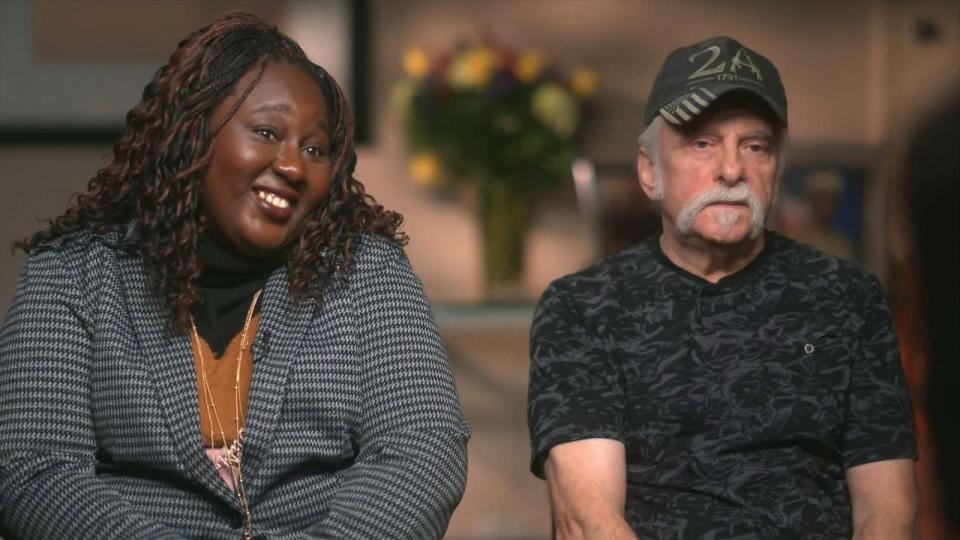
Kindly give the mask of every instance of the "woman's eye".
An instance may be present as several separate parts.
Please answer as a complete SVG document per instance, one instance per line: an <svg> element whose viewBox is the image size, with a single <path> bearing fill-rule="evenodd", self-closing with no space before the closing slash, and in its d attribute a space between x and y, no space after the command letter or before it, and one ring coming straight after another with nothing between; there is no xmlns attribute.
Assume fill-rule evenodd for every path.
<svg viewBox="0 0 960 540"><path fill-rule="evenodd" d="M273 141L277 139L276 133L271 129L267 128L255 128L253 131L262 138Z"/></svg>
<svg viewBox="0 0 960 540"><path fill-rule="evenodd" d="M310 146L304 150L307 154L309 156L314 159L318 159L323 157L327 154L323 149L317 146Z"/></svg>

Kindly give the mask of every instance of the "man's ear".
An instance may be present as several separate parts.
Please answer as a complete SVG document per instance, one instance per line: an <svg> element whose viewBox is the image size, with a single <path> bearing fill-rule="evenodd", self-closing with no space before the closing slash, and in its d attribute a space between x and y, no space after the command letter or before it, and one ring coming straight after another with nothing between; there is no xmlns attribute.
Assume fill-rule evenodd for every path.
<svg viewBox="0 0 960 540"><path fill-rule="evenodd" d="M660 199L660 194L657 192L655 178L655 169L653 161L647 153L647 149L640 147L637 162L637 170L638 176L642 189L649 200L656 201Z"/></svg>

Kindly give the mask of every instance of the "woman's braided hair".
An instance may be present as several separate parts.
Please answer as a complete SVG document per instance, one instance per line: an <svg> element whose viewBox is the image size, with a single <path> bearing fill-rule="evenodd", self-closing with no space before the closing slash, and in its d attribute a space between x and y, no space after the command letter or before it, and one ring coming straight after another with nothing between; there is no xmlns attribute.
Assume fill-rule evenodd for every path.
<svg viewBox="0 0 960 540"><path fill-rule="evenodd" d="M270 62L286 62L301 68L317 82L327 101L332 127L333 182L328 196L307 221L287 262L291 292L297 299L320 298L325 285L344 274L350 266L360 234L380 235L403 245L407 238L399 229L403 217L378 205L353 176L357 159L354 144L354 119L341 88L325 70L311 62L300 47L275 27L251 15L233 12L195 32L180 43L167 64L159 69L144 90L141 102L127 114L125 131L113 148L113 160L90 181L87 191L76 195L64 214L50 221L49 227L14 245L29 253L62 236L81 230L103 233L135 223L139 233L137 247L143 257L154 287L159 291L178 328L188 329L191 309L198 299L196 282L201 270L196 251L204 222L199 209L201 180L211 160L211 142L218 129L232 116L260 78L244 89L234 88L240 78L255 68L261 73ZM214 109L233 91L241 95L224 121L211 129L209 122Z"/></svg>

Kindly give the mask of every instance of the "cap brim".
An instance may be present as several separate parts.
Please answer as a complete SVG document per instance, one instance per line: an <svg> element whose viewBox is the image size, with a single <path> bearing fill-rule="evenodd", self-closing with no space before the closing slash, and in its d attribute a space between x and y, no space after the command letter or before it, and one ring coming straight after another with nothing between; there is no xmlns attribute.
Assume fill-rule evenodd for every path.
<svg viewBox="0 0 960 540"><path fill-rule="evenodd" d="M703 85L693 88L687 98L677 104L676 108L671 111L664 107L659 110L659 115L671 124L679 126L691 123L710 107L716 100L725 95L735 92L746 92L760 98L770 109L776 118L786 127L787 119L786 111L770 96L748 85L738 84L714 84L712 85Z"/></svg>

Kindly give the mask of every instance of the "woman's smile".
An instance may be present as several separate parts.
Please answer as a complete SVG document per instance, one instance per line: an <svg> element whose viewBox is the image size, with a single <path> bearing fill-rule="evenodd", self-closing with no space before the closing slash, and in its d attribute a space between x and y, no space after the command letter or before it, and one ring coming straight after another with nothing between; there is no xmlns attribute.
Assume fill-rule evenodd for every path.
<svg viewBox="0 0 960 540"><path fill-rule="evenodd" d="M255 185L252 191L257 200L258 207L262 209L272 219L279 222L283 222L289 219L293 214L294 209L299 199L298 194L292 190L276 187L259 186Z"/></svg>

